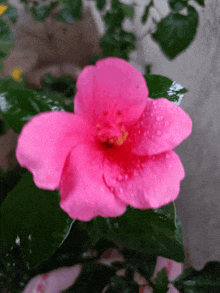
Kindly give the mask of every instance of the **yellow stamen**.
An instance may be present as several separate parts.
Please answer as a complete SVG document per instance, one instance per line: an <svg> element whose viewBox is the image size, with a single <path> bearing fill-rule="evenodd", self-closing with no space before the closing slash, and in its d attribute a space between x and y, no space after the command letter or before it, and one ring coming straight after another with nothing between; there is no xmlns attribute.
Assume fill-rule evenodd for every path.
<svg viewBox="0 0 220 293"><path fill-rule="evenodd" d="M1 15L7 10L8 6L9 5L0 5L0 15Z"/></svg>
<svg viewBox="0 0 220 293"><path fill-rule="evenodd" d="M21 77L20 77L22 73L22 70L20 68L16 68L12 71L12 75L11 73L13 79L15 79L17 81L22 81Z"/></svg>

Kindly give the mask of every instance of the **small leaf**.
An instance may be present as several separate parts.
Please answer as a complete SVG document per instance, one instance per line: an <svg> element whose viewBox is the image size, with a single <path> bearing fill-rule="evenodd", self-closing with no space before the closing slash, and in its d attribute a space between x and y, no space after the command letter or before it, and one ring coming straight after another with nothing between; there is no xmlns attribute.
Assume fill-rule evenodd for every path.
<svg viewBox="0 0 220 293"><path fill-rule="evenodd" d="M157 42L163 52L169 59L173 59L187 48L193 40L196 34L198 23L198 14L194 7L188 5L187 9L188 15L186 16L179 13L171 13L166 17L161 20L157 25L157 30L152 35L153 40Z"/></svg>
<svg viewBox="0 0 220 293"><path fill-rule="evenodd" d="M187 90L180 85L168 78L163 76L157 75L144 75L145 81L146 79L147 86L149 90L149 97L153 99L161 98L161 97L165 98L178 105L179 105L184 95L187 91Z"/></svg>
<svg viewBox="0 0 220 293"><path fill-rule="evenodd" d="M152 5L153 7L153 0L151 0L151 1L145 8L145 9L144 13L141 19L142 23L144 24L145 23L147 19L149 14L149 10Z"/></svg>
<svg viewBox="0 0 220 293"><path fill-rule="evenodd" d="M103 9L106 5L106 0L96 0L96 6L100 12L101 11L103 10Z"/></svg>
<svg viewBox="0 0 220 293"><path fill-rule="evenodd" d="M129 5L123 4L122 2L122 7L124 14L124 16L130 18L132 21L134 17L134 7Z"/></svg>
<svg viewBox="0 0 220 293"><path fill-rule="evenodd" d="M193 267L188 268L179 276L172 282L179 292L190 293L204 293L211 292L215 293L220 292L220 273L219 275L220 267L220 262L216 261L211 261L207 263L206 263L203 269L199 270L195 270Z"/></svg>
<svg viewBox="0 0 220 293"><path fill-rule="evenodd" d="M35 7L30 8L30 11L32 16L34 20L38 22L42 22L49 16L51 12L54 7L45 5L37 5L36 9Z"/></svg>
<svg viewBox="0 0 220 293"><path fill-rule="evenodd" d="M74 221L64 212L62 210L59 205L60 196L58 191L51 191L39 189L36 186L33 181L32 174L28 172L22 176L22 178L13 190L9 192L0 209L1 219L1 233L0 237L4 239L9 247L10 247L16 244L20 247L24 254L26 259L30 264L30 266L34 266L38 265L50 257L61 245L67 236Z"/></svg>
<svg viewBox="0 0 220 293"><path fill-rule="evenodd" d="M81 19L82 15L82 0L73 0L75 1L69 0L61 1L64 7L64 8L59 11L59 12L55 14L55 20L64 22L68 24L72 24Z"/></svg>
<svg viewBox="0 0 220 293"><path fill-rule="evenodd" d="M205 0L195 0L193 1L197 2L200 6L205 7Z"/></svg>
<svg viewBox="0 0 220 293"><path fill-rule="evenodd" d="M164 267L162 270L157 273L157 276L155 280L154 279L155 288L155 292L162 293L167 293L169 289L168 284L169 286L169 280L167 275L166 270Z"/></svg>
<svg viewBox="0 0 220 293"><path fill-rule="evenodd" d="M169 0L169 3L168 1L170 8L173 10L171 11L178 12L183 9L187 7L188 5L188 0Z"/></svg>
<svg viewBox="0 0 220 293"><path fill-rule="evenodd" d="M2 16L2 17L5 21L9 21L13 24L15 25L17 22L17 8L13 7L12 5L8 5L8 8L7 9Z"/></svg>

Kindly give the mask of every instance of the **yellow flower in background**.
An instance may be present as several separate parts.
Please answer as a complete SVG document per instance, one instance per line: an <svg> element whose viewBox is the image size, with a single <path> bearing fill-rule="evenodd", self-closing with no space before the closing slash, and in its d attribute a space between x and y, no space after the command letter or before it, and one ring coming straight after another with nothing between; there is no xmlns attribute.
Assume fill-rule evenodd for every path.
<svg viewBox="0 0 220 293"><path fill-rule="evenodd" d="M15 79L17 81L22 81L21 77L20 77L22 73L22 70L20 68L16 68L12 71L12 75L11 73L13 79Z"/></svg>
<svg viewBox="0 0 220 293"><path fill-rule="evenodd" d="M8 6L9 5L0 5L0 15L1 15L7 10Z"/></svg>

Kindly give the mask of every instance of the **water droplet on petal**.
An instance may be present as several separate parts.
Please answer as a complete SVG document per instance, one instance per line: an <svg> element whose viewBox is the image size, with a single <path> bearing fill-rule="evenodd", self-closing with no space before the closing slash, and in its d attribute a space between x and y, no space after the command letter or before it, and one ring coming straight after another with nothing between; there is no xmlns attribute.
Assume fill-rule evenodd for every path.
<svg viewBox="0 0 220 293"><path fill-rule="evenodd" d="M156 101L151 102L153 103L154 106L156 103Z"/></svg>
<svg viewBox="0 0 220 293"><path fill-rule="evenodd" d="M124 180L124 176L120 174L117 179L119 180L117 181L123 181Z"/></svg>
<svg viewBox="0 0 220 293"><path fill-rule="evenodd" d="M159 130L157 130L157 135L161 135L163 133Z"/></svg>
<svg viewBox="0 0 220 293"><path fill-rule="evenodd" d="M143 125L143 121L141 121L140 124Z"/></svg>
<svg viewBox="0 0 220 293"><path fill-rule="evenodd" d="M125 175L125 179L128 179L128 175Z"/></svg>
<svg viewBox="0 0 220 293"><path fill-rule="evenodd" d="M120 187L119 192L122 193L123 191L122 187L121 189Z"/></svg>

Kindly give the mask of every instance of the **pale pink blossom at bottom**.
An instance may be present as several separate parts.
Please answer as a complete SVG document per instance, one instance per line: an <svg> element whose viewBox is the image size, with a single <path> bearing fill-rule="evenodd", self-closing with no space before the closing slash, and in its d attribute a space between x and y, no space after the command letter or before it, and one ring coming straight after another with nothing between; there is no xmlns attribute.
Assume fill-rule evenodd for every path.
<svg viewBox="0 0 220 293"><path fill-rule="evenodd" d="M63 267L59 269L55 270L43 275L39 275L32 279L27 285L22 293L61 293L62 290L65 290L71 286L76 280L79 276L82 269L82 264L78 264L71 267ZM163 268L165 267L170 281L175 280L183 271L183 264L158 256L154 274L152 280L156 278L157 273ZM123 256L115 249L108 249L103 254L100 260L97 261L97 263L101 263L110 266L112 262L119 261L124 261ZM134 280L141 286L139 293L151 293L154 291L148 286L147 282L139 273L135 272L134 276ZM168 293L179 293L177 289L176 290L172 284L170 284ZM119 270L116 274L120 276L125 275L125 269ZM103 289L103 293L107 290L107 286Z"/></svg>

